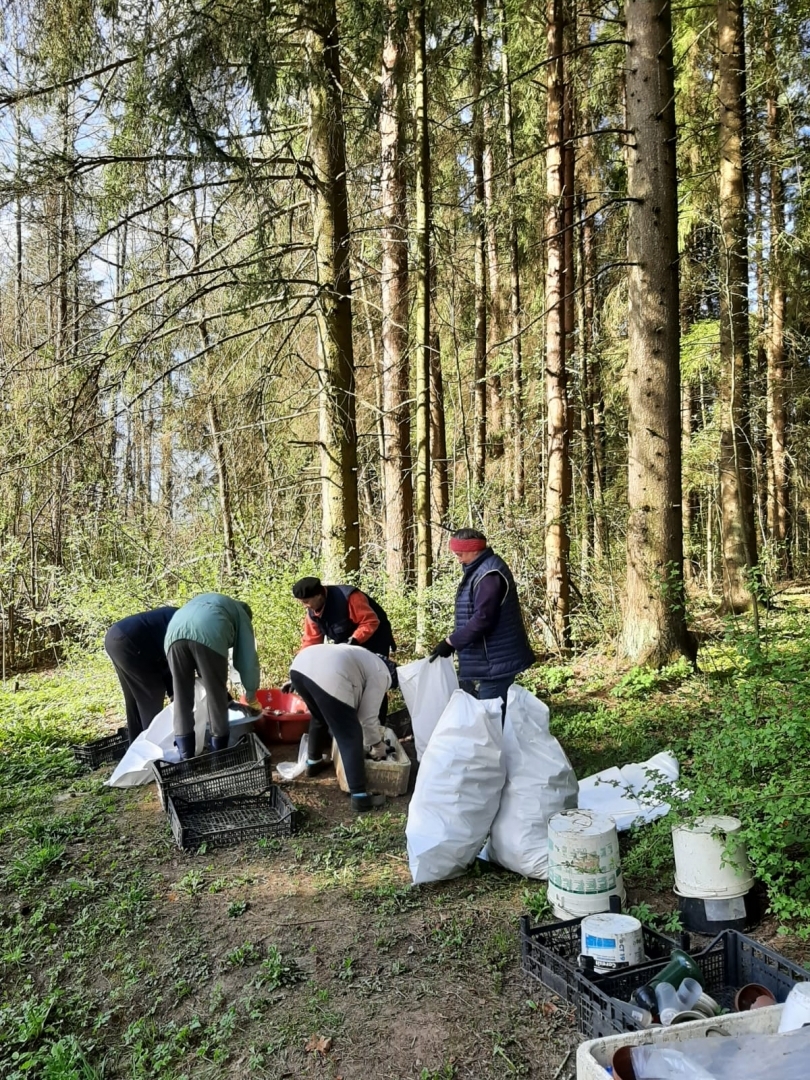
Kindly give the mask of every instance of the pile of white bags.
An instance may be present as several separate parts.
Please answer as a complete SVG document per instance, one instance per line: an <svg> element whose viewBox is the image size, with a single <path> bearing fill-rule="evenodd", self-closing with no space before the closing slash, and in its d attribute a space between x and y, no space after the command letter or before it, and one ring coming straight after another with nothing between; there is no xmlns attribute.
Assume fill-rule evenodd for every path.
<svg viewBox="0 0 810 1080"><path fill-rule="evenodd" d="M430 738L420 766L406 828L409 862L414 883L443 880L464 873L490 835L486 857L526 877L545 878L547 873L547 821L552 814L577 806L577 778L560 744L549 732L549 709L525 689L514 684L508 692L505 725L501 726L501 700L479 701L459 690L453 694Z"/></svg>
<svg viewBox="0 0 810 1080"><path fill-rule="evenodd" d="M489 859L508 869L530 878L546 878L548 861L548 820L554 814L577 806L578 784L574 771L559 742L549 732L549 708L521 686L514 685L508 690L506 717L503 732L503 753L506 771L506 781L501 795L499 809L491 826L487 852Z"/></svg>
<svg viewBox="0 0 810 1080"><path fill-rule="evenodd" d="M502 750L501 701L480 701L457 689L436 725L421 763L409 811L406 832L409 863L414 884L448 879L463 874L479 851L497 811L505 778Z"/></svg>

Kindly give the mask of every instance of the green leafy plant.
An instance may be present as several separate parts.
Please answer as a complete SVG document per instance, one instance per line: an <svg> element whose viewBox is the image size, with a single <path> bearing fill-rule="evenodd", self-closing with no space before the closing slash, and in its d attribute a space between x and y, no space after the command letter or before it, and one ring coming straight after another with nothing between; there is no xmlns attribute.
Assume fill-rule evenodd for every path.
<svg viewBox="0 0 810 1080"><path fill-rule="evenodd" d="M293 985L302 980L302 974L295 964L291 961L286 960L275 946L270 946L267 951L267 955L260 965L259 970L254 981L256 985L268 990L273 990L283 987Z"/></svg>

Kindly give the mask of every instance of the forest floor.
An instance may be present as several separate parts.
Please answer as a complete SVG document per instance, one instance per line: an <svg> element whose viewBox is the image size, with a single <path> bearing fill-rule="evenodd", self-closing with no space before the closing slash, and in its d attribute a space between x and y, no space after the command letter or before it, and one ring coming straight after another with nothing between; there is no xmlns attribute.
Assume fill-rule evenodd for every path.
<svg viewBox="0 0 810 1080"><path fill-rule="evenodd" d="M289 786L304 823L296 836L217 851L183 853L176 848L153 785L124 791L103 787L109 768L87 775L74 763L65 743L114 727L115 684L101 658L85 657L55 671L24 676L0 698L0 1076L52 1080L283 1078L323 1077L332 1080L486 1080L513 1076L549 1080L572 1076L573 1050L580 1041L571 1009L520 973L518 916L548 917L544 886L477 865L463 878L432 887L411 888L403 837L408 797L390 800L386 811L355 817L331 773ZM678 668L657 675L624 669L605 653L582 655L570 664L538 666L535 688L551 702L556 728L580 775L673 745L685 754L705 711L726 693L740 648L722 646L718 638L709 673L694 677ZM650 826L646 840L626 848L629 901L672 925L671 856L665 831ZM806 598L797 591L773 641L788 649ZM777 947L801 960L809 950L798 937L786 936ZM778 925L771 915L755 935L772 941ZM295 756L291 746L273 760Z"/></svg>

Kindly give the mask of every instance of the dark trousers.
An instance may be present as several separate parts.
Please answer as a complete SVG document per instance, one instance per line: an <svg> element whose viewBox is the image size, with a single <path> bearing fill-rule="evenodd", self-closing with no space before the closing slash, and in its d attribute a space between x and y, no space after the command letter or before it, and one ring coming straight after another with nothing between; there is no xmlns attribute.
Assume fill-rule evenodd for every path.
<svg viewBox="0 0 810 1080"><path fill-rule="evenodd" d="M308 755L311 760L318 760L329 747L329 736L334 737L339 749L349 789L352 794L366 793L365 755L363 733L356 710L325 691L310 678L292 670L290 677L294 691L306 702L312 717L309 728L308 743Z"/></svg>
<svg viewBox="0 0 810 1080"><path fill-rule="evenodd" d="M199 676L206 693L205 703L208 723L213 737L223 737L229 735L227 682L228 678L228 658L202 644L191 640L177 640L170 645L167 656L174 683L174 707L173 728L176 736L188 735L194 731L194 697L195 675Z"/></svg>
<svg viewBox="0 0 810 1080"><path fill-rule="evenodd" d="M515 681L515 674L497 679L465 680L460 683L461 688L480 700L487 700L502 697L502 725L505 720L507 694L509 688Z"/></svg>
<svg viewBox="0 0 810 1080"><path fill-rule="evenodd" d="M132 641L113 626L106 633L104 647L113 664L123 692L128 733L130 743L143 731L163 708L167 689L167 680L162 659L144 654Z"/></svg>

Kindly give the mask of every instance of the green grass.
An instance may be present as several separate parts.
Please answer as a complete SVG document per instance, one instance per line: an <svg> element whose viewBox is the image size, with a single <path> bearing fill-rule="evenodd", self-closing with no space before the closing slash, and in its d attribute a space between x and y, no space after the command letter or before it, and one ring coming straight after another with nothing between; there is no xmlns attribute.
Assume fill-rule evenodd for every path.
<svg viewBox="0 0 810 1080"><path fill-rule="evenodd" d="M463 879L418 889L410 888L405 853L405 816L398 808L339 824L311 807L303 832L292 838L223 853L179 854L146 789L112 791L101 784L108 770L87 774L74 761L68 745L114 729L120 704L114 675L105 657L92 654L54 672L28 675L0 690L0 1072L4 1080L216 1080L235 1074L259 1080L284 1072L305 1077L323 1074L324 1062L305 1047L312 1034L358 1042L381 1009L445 1010L445 986L470 988L460 1015L480 999L482 1014L469 1023L476 1049L413 1065L408 1076L468 1078L465 1060L474 1060L482 1080L507 1075L544 1076L527 1023L525 988L517 1013L509 986L517 981L517 917L528 911L538 923L550 917L544 885L476 864ZM530 675L551 705L553 726L580 775L672 748L683 764L682 787L693 792L692 803L674 810L732 812L741 817L751 858L778 923L798 937L810 936L810 631L803 611L788 608L768 615L764 638L757 644L743 622L702 647L699 675L678 664L662 672L612 671L597 660L538 668ZM647 922L671 930L676 923L656 909L655 890L671 892L672 855L669 818L639 830L622 842L627 885L653 890L634 910ZM552 1038L555 1020L543 1015L543 1038ZM468 1038L461 1023L453 1039Z"/></svg>

